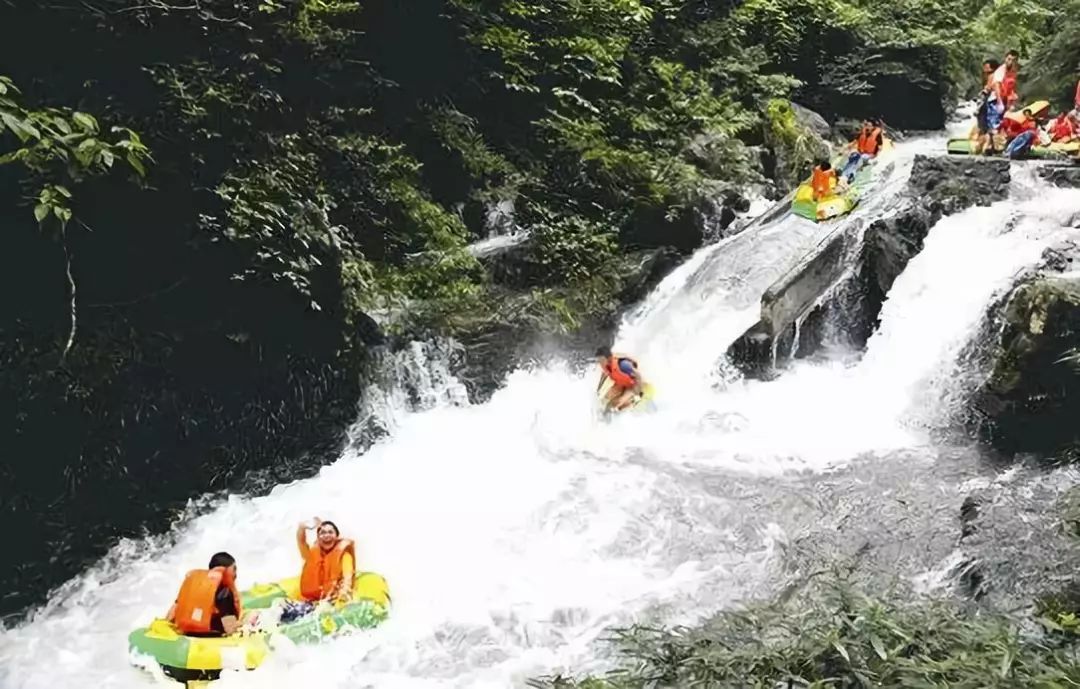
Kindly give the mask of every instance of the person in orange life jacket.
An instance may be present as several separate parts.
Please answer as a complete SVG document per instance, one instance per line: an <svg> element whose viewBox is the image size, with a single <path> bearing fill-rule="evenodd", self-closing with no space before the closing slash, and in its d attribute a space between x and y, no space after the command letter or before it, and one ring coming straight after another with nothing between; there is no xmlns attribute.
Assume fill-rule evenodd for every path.
<svg viewBox="0 0 1080 689"><path fill-rule="evenodd" d="M336 602L348 600L352 592L355 570L355 546L352 540L341 538L338 528L334 523L315 517L312 521L300 523L296 533L298 550L304 562L301 575L301 596L305 601L314 602L321 600ZM306 531L316 530L316 540L310 547L307 542Z"/></svg>
<svg viewBox="0 0 1080 689"><path fill-rule="evenodd" d="M1022 113L1023 117L1021 121L1012 125L1010 131L1012 136L1008 135L1010 140L1004 151L1005 155L1011 158L1017 158L1027 153L1038 139L1039 133L1039 127L1030 109L1024 109Z"/></svg>
<svg viewBox="0 0 1080 689"><path fill-rule="evenodd" d="M852 152L839 176L850 183L858 170L864 163L877 155L880 151L884 144L883 130L880 119L868 119L864 120L859 132L854 140L849 144L849 148Z"/></svg>
<svg viewBox="0 0 1080 689"><path fill-rule="evenodd" d="M612 385L605 398L606 407L617 411L628 407L642 392L644 383L639 371L637 362L629 356L613 354L610 348L605 346L597 349L596 354L602 371L597 388L598 393L605 381L611 379Z"/></svg>
<svg viewBox="0 0 1080 689"><path fill-rule="evenodd" d="M1077 139L1078 135L1077 124L1070 113L1063 112L1048 126L1048 132L1053 143L1068 143Z"/></svg>
<svg viewBox="0 0 1080 689"><path fill-rule="evenodd" d="M1075 119L1079 125L1080 123L1080 81L1078 79L1074 96L1074 108L1070 115ZM1080 72L1080 63L1078 63L1076 69Z"/></svg>
<svg viewBox="0 0 1080 689"><path fill-rule="evenodd" d="M977 98L976 126L974 134L975 143L972 151L977 154L994 152L994 143L993 134L1000 127L1002 114L997 107L994 91L994 75L1000 65L996 59L988 59L983 61L983 73L984 87Z"/></svg>
<svg viewBox="0 0 1080 689"><path fill-rule="evenodd" d="M237 570L234 557L225 552L219 552L212 556L207 569L190 571L186 576L174 603L166 615L166 619L176 625L182 634L192 636L221 636L233 634L240 629L242 616L241 601L235 586Z"/></svg>
<svg viewBox="0 0 1080 689"><path fill-rule="evenodd" d="M1017 89L1017 77L1020 66L1018 52L1010 49L1006 55L1004 63L999 66L992 75L990 85L996 99L999 112L1003 114L1012 107L1018 98Z"/></svg>
<svg viewBox="0 0 1080 689"><path fill-rule="evenodd" d="M818 201L833 194L833 190L837 180L837 176L830 163L826 160L822 160L813 168L811 178L811 183L813 194L813 200Z"/></svg>

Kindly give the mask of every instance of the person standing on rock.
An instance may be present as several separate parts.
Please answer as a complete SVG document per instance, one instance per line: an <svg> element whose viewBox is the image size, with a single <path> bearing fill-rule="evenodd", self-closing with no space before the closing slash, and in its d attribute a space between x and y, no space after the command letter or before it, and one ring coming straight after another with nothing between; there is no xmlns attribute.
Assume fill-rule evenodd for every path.
<svg viewBox="0 0 1080 689"><path fill-rule="evenodd" d="M998 108L994 91L994 83L995 73L1001 65L997 60L991 58L983 61L983 88L980 92L976 114L976 138L973 153L978 154L994 154L995 150L993 135L1001 124L1002 114Z"/></svg>
<svg viewBox="0 0 1080 689"><path fill-rule="evenodd" d="M1078 79L1074 96L1074 108L1071 114L1074 120L1080 123L1080 79ZM1078 63L1076 68L1079 73L1080 71L1080 63Z"/></svg>

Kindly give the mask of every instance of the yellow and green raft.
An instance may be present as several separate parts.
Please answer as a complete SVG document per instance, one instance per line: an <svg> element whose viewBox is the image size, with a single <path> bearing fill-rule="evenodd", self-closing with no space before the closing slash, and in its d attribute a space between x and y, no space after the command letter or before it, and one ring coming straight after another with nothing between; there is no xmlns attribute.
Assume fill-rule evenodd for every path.
<svg viewBox="0 0 1080 689"><path fill-rule="evenodd" d="M174 625L163 619L155 619L149 626L134 630L128 637L130 651L153 657L168 675L181 681L212 679L223 669L255 669L270 653L269 638L277 633L297 643L312 643L350 629L365 629L375 627L387 617L390 603L388 584L382 576L367 571L356 574L352 598L348 603L325 610L320 609L293 622L282 624L272 631L263 631L219 637L194 637L181 634ZM299 600L299 576L268 584L258 584L249 590L240 592L244 611L266 609L281 599Z"/></svg>
<svg viewBox="0 0 1080 689"><path fill-rule="evenodd" d="M623 408L620 412L643 410L650 410L654 408L655 388L651 383L645 382L642 387L642 393L635 398L627 407ZM598 399L602 405L613 384L610 378L605 380L598 392ZM605 407L604 411L607 413L616 413L609 408Z"/></svg>
<svg viewBox="0 0 1080 689"><path fill-rule="evenodd" d="M874 175L873 161L867 161L856 172L852 181L838 193L834 193L815 201L811 181L808 179L797 188L791 208L793 214L818 222L834 219L848 213L857 206L868 184ZM832 163L834 169L839 173L846 165L850 152L846 152ZM892 149L892 141L884 137L881 153Z"/></svg>
<svg viewBox="0 0 1080 689"><path fill-rule="evenodd" d="M1080 142L1071 142L1067 143L1052 143L1047 146L1034 145L1022 157L1033 159L1045 159L1075 157L1080 153ZM1023 110L1030 110L1036 119L1043 119L1050 110L1050 102L1043 100L1033 102L1022 108L1005 113L1004 118L1021 122L1023 115ZM947 153L955 155L965 155L972 154L975 139L978 135L977 129L973 128L968 138L955 138L947 140ZM1004 136L998 135L995 141L995 147L999 155L1004 150L1005 142Z"/></svg>
<svg viewBox="0 0 1080 689"><path fill-rule="evenodd" d="M1071 142L1069 143L1052 143L1047 146L1034 145L1024 154L1023 158L1040 159L1048 159L1074 157L1080 154L1080 142ZM957 155L966 155L972 153L973 143L970 139L962 138L948 140L947 147L947 153ZM999 145L999 149L1004 147Z"/></svg>

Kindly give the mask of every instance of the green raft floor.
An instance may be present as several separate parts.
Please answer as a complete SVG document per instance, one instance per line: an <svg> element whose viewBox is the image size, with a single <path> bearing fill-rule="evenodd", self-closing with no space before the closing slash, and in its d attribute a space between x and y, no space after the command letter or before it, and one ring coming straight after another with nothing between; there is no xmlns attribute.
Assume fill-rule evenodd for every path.
<svg viewBox="0 0 1080 689"><path fill-rule="evenodd" d="M1031 159L1059 159L1077 155L1080 150L1080 144L1076 143L1068 144L1052 144L1048 147L1034 146L1022 158ZM957 155L971 155L973 145L970 139L964 138L950 139L947 143L947 153ZM996 153L998 157L1002 153Z"/></svg>
<svg viewBox="0 0 1080 689"><path fill-rule="evenodd" d="M850 213L859 203L865 188L874 175L874 166L872 161L862 165L856 172L852 181L842 194L832 196L815 202L812 198L799 199L804 188L809 189L809 181L803 182L796 194L796 198L791 205L791 212L796 215L817 222L828 221ZM843 169L847 161L847 155L837 157L832 166L838 170Z"/></svg>

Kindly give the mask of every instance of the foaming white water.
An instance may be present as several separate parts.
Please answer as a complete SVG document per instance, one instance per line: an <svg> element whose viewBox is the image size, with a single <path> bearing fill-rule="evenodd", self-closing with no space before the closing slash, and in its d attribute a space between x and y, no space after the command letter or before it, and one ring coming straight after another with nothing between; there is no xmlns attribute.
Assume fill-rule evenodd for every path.
<svg viewBox="0 0 1080 689"><path fill-rule="evenodd" d="M944 425L957 389L954 366L958 356L986 314L987 307L1014 284L1018 274L1036 263L1046 246L1078 232L1069 223L1080 210L1080 192L1041 187L1031 199L974 208L943 220L928 233L924 248L897 279L881 312L882 325L870 340L865 356L859 362L796 363L775 382L736 381L722 394L693 399L705 412L692 421L689 408L680 408L665 430L641 429L642 437L660 436L673 459L765 471L805 468L823 469L867 452L884 452L927 442L926 428ZM1033 193L1029 179L1015 184L1020 197ZM666 414L660 413L655 422L663 424Z"/></svg>
<svg viewBox="0 0 1080 689"><path fill-rule="evenodd" d="M408 354L393 394L381 399L380 424L393 434L361 456L350 453L312 479L278 487L262 498L234 498L177 528L172 539L122 542L102 563L74 580L27 624L0 632L0 688L41 689L61 686L142 687L154 682L150 675L127 665L126 634L166 609L184 572L223 548L239 558L241 584L280 578L299 569L292 536L297 521L316 515L333 519L359 542L361 565L387 575L396 603L390 620L380 629L312 647L281 648L262 669L224 677L222 687L284 687L316 683L326 687L519 687L526 677L571 665L584 670L604 629L663 607L673 617L719 607L750 593L766 578L784 535L763 516L750 533L735 534L722 517L740 509L684 477L683 464L758 475L827 466L873 450L922 443L918 429L908 426L908 408L962 343L990 299L1060 231L1059 213L1076 201L1076 192L1048 192L1036 202L973 210L939 224L890 294L882 331L856 366L801 364L773 383L726 381L710 375L731 341L756 320L761 292L821 237L821 227L795 218L764 224L700 252L671 276L625 324L618 341L639 356L660 387L659 412L596 424L591 404L595 378L556 366L516 373L488 404L469 407L438 357L421 348ZM901 154L884 188L897 186L910 159ZM419 404L422 413L403 412L408 399Z"/></svg>

